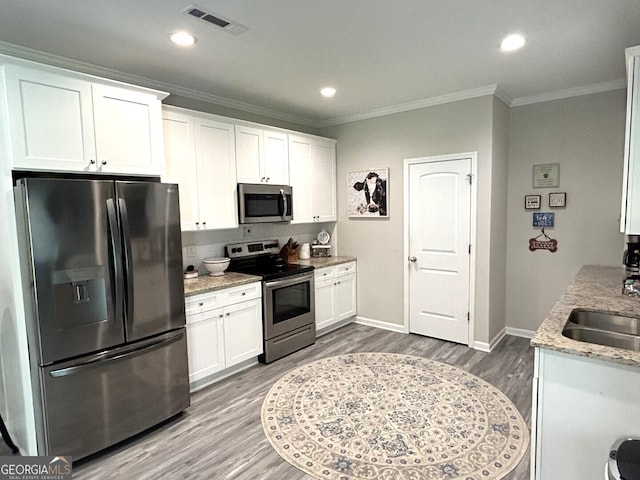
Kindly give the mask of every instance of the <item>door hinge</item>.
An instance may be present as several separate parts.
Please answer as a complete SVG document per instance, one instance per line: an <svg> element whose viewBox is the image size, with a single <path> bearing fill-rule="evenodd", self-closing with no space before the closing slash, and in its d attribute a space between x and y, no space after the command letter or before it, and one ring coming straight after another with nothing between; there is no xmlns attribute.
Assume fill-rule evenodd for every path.
<svg viewBox="0 0 640 480"><path fill-rule="evenodd" d="M474 175L470 173L468 174L467 175L468 181L470 185L472 184L473 176Z"/></svg>

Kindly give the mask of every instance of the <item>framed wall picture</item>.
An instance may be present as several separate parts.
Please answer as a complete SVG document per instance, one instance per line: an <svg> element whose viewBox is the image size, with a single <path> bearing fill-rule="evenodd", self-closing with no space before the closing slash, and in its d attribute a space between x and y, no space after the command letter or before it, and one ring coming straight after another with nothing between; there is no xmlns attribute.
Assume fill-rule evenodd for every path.
<svg viewBox="0 0 640 480"><path fill-rule="evenodd" d="M541 196L539 195L525 195L525 209L540 209L541 207Z"/></svg>
<svg viewBox="0 0 640 480"><path fill-rule="evenodd" d="M559 163L550 164L533 165L533 188L550 188L559 187Z"/></svg>
<svg viewBox="0 0 640 480"><path fill-rule="evenodd" d="M566 205L566 192L555 192L553 193L549 193L549 207L554 208L565 207Z"/></svg>
<svg viewBox="0 0 640 480"><path fill-rule="evenodd" d="M347 172L347 196L348 214L350 218L372 218L389 217L388 207L388 168L381 168L377 169L371 169Z"/></svg>

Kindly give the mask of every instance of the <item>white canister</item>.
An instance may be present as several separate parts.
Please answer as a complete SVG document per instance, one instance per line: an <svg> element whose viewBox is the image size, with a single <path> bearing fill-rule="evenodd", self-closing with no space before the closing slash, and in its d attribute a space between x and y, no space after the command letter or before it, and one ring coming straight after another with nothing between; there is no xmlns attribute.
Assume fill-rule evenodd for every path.
<svg viewBox="0 0 640 480"><path fill-rule="evenodd" d="M301 259L309 259L310 257L310 244L308 243L303 243L300 248L298 258Z"/></svg>

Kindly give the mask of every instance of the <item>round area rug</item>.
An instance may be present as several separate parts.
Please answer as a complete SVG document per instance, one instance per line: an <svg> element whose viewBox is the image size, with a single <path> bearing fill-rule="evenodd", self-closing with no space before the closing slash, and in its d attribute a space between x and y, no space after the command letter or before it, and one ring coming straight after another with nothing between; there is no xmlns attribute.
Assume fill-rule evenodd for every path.
<svg viewBox="0 0 640 480"><path fill-rule="evenodd" d="M526 452L529 435L526 423L510 400L492 385L456 367L414 356L382 353L360 353L325 358L297 368L288 373L271 388L263 404L261 414L264 432L276 451L287 461L315 478L344 480L367 479L389 480L394 479L418 480L425 479L500 479L515 467Z"/></svg>

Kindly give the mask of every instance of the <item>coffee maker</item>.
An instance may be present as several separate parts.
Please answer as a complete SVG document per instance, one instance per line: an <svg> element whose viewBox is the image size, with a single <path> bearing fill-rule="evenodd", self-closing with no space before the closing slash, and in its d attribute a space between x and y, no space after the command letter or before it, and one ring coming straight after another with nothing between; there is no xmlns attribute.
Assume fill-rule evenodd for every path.
<svg viewBox="0 0 640 480"><path fill-rule="evenodd" d="M627 278L640 279L640 235L627 235L627 248L624 253L623 262L625 266Z"/></svg>

